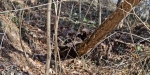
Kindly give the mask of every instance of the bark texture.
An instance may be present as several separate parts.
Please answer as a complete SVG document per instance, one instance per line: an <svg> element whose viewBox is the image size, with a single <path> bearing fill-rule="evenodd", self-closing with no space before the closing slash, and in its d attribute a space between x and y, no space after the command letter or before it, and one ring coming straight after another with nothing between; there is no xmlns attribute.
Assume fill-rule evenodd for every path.
<svg viewBox="0 0 150 75"><path fill-rule="evenodd" d="M88 51L92 49L100 40L104 39L105 36L113 30L124 17L129 13L126 12L130 12L134 6L138 4L141 0L125 0L110 16L95 30L93 34L82 43L78 46L77 47L77 51L79 56L83 55L84 54Z"/></svg>
<svg viewBox="0 0 150 75"><path fill-rule="evenodd" d="M48 0L48 4L49 3L47 7L48 8L47 11L47 33L46 31L47 35L46 37L47 43L47 56L46 63L45 72L46 70L45 75L49 75L50 62L51 58L51 53L52 55L51 48L51 43L50 45L51 41L50 39L51 35L50 37L51 31L51 25L50 27L51 23L51 0Z"/></svg>

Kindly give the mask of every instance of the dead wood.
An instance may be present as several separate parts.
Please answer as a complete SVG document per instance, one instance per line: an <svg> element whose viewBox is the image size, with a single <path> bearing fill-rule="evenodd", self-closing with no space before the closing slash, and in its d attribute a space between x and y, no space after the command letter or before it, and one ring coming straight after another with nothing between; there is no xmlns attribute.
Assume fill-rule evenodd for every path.
<svg viewBox="0 0 150 75"><path fill-rule="evenodd" d="M93 34L82 43L78 46L77 47L77 51L79 55L80 56L84 54L88 51L92 49L99 41L105 38L105 36L113 30L124 17L126 17L127 14L128 16L128 12L130 12L134 6L138 4L141 0L125 0L110 16L95 30Z"/></svg>

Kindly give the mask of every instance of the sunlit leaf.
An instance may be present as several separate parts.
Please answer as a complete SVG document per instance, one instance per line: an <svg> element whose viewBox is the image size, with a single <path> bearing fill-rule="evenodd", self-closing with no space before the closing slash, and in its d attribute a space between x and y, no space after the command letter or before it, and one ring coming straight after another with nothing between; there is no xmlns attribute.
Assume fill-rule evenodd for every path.
<svg viewBox="0 0 150 75"><path fill-rule="evenodd" d="M137 46L137 51L141 51L141 46Z"/></svg>

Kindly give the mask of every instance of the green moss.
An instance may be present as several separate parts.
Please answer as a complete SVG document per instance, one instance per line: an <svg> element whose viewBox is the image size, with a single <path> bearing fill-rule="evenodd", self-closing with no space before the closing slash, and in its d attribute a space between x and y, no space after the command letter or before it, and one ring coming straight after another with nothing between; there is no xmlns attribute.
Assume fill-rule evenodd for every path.
<svg viewBox="0 0 150 75"><path fill-rule="evenodd" d="M17 17L14 17L11 19L13 23L14 22L17 26L19 25L19 21Z"/></svg>
<svg viewBox="0 0 150 75"><path fill-rule="evenodd" d="M15 6L20 4L18 3L20 2L15 1L13 1L13 3Z"/></svg>

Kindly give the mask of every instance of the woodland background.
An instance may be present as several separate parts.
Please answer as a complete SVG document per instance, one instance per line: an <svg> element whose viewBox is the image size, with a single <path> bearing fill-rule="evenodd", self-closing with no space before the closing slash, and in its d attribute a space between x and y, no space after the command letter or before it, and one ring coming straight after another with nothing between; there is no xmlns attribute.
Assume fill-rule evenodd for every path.
<svg viewBox="0 0 150 75"><path fill-rule="evenodd" d="M0 63L0 74L3 75L66 75L146 75L150 74L150 32L150 1L148 0L0 0Z"/></svg>

